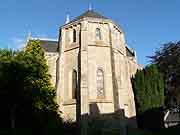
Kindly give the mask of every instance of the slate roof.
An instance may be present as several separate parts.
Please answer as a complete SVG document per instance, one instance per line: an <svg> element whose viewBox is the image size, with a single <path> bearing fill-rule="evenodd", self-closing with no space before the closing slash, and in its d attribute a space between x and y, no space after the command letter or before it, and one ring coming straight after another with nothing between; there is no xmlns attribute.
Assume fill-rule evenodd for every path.
<svg viewBox="0 0 180 135"><path fill-rule="evenodd" d="M41 45L45 52L57 52L58 45L58 41L42 40L40 38L40 41Z"/></svg>
<svg viewBox="0 0 180 135"><path fill-rule="evenodd" d="M128 47L126 45L126 52L127 56L132 57L136 56L135 55L133 51L134 50L132 50Z"/></svg>
<svg viewBox="0 0 180 135"><path fill-rule="evenodd" d="M98 13L92 10L89 10L87 11L81 15L69 22L70 23L75 21L80 20L84 18L96 18L103 19L107 19L109 18L105 17Z"/></svg>
<svg viewBox="0 0 180 135"><path fill-rule="evenodd" d="M179 112L170 112L170 113L167 118L166 121L167 122L180 122L180 116Z"/></svg>

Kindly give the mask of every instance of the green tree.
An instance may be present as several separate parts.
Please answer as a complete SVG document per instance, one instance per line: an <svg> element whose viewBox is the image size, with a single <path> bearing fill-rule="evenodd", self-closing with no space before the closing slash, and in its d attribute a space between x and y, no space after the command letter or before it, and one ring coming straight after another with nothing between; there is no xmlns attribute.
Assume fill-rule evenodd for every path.
<svg viewBox="0 0 180 135"><path fill-rule="evenodd" d="M169 42L171 43L164 44L161 48L157 49L154 55L155 56L148 57L150 58L152 63L157 65L159 69L165 76L165 94L166 98L165 103L167 107L177 107L180 101L180 63L180 42Z"/></svg>
<svg viewBox="0 0 180 135"><path fill-rule="evenodd" d="M4 117L5 121L1 123L3 127L4 126L8 127L15 128L18 122L17 121L18 117L25 112L26 109L28 113L31 109L29 107L29 111L27 106L31 106L32 92L30 91L25 90L25 77L26 77L28 73L26 67L24 63L26 61L19 61L18 57L20 53L21 52L15 52L11 50L1 50L0 53L0 83L1 81L0 88L0 100L1 100L0 104L2 109L1 110L2 121Z"/></svg>
<svg viewBox="0 0 180 135"><path fill-rule="evenodd" d="M149 65L151 66L147 66L146 68L142 70L138 70L133 79L133 87L135 95L137 109L137 113L140 114L146 111L146 110L151 109L156 107L160 107L164 105L164 83L163 76L158 70L157 66L155 65Z"/></svg>
<svg viewBox="0 0 180 135"><path fill-rule="evenodd" d="M0 109L1 117L1 127L15 128L22 127L30 128L47 129L41 131L46 131L51 128L55 128L62 124L61 117L60 119L58 111L58 106L55 100L56 93L50 82L50 76L48 73L48 66L47 66L43 51L38 40L34 40L29 42L24 51L0 50L0 103L1 111Z"/></svg>
<svg viewBox="0 0 180 135"><path fill-rule="evenodd" d="M145 102L147 101L143 99L145 96L145 82L143 70L142 71L140 70L139 69L135 75L135 78L133 80L134 87L134 91L135 95L139 95L137 96L135 96L136 102L136 104L138 112L143 112L146 104Z"/></svg>
<svg viewBox="0 0 180 135"><path fill-rule="evenodd" d="M162 125L163 127L163 122L162 118L163 118L161 107L165 106L164 105L164 81L163 76L159 71L156 65L151 65L146 67L142 70L138 70L137 72L132 80L134 93L135 95L135 99L137 115L138 125L141 128L149 128L154 127L152 128L162 127L158 125ZM160 121L156 120L160 123L156 124L153 124L151 119L148 118L156 117Z"/></svg>
<svg viewBox="0 0 180 135"><path fill-rule="evenodd" d="M57 109L57 105L55 101L55 98L56 94L55 90L52 86L50 80L50 76L48 73L48 68L44 54L44 52L42 48L39 40L30 40L25 48L25 50L24 54L26 57L22 56L24 57L19 56L21 57L19 58L27 61L29 65L29 69L31 70L31 74L29 74L28 78L28 82L30 79L30 86L32 87L33 91L32 90L33 102L34 100L33 104L36 109L51 109L55 110ZM35 88L37 89L34 89ZM47 98L44 98L45 97Z"/></svg>

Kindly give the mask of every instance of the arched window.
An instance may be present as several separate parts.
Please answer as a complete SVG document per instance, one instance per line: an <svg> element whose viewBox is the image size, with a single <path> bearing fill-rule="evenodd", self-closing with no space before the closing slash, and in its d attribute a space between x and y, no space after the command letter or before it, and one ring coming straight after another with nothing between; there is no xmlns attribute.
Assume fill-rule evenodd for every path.
<svg viewBox="0 0 180 135"><path fill-rule="evenodd" d="M73 29L73 42L76 42L76 31L77 30Z"/></svg>
<svg viewBox="0 0 180 135"><path fill-rule="evenodd" d="M105 97L104 86L104 73L102 69L98 69L97 72L97 97L100 98L104 98Z"/></svg>
<svg viewBox="0 0 180 135"><path fill-rule="evenodd" d="M73 70L72 75L72 99L77 99L77 71L75 70Z"/></svg>
<svg viewBox="0 0 180 135"><path fill-rule="evenodd" d="M96 38L97 40L101 40L101 32L100 28L96 28Z"/></svg>

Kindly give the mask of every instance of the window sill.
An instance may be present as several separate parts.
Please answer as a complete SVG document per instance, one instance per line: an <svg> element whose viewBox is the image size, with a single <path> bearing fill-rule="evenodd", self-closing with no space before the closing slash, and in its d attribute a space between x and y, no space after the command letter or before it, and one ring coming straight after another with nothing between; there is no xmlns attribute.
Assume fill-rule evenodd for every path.
<svg viewBox="0 0 180 135"><path fill-rule="evenodd" d="M103 45L105 43L101 40L96 40L95 43L97 45Z"/></svg>
<svg viewBox="0 0 180 135"><path fill-rule="evenodd" d="M90 100L90 103L113 103L113 101L112 100L108 100L103 98L104 99L100 99Z"/></svg>
<svg viewBox="0 0 180 135"><path fill-rule="evenodd" d="M73 42L69 44L72 46L78 46L79 44L79 42Z"/></svg>
<svg viewBox="0 0 180 135"><path fill-rule="evenodd" d="M64 51L65 52L75 49L79 48L79 46L77 45L74 46L66 47Z"/></svg>
<svg viewBox="0 0 180 135"><path fill-rule="evenodd" d="M76 103L76 99L70 99L65 101L64 100L63 105L75 105Z"/></svg>

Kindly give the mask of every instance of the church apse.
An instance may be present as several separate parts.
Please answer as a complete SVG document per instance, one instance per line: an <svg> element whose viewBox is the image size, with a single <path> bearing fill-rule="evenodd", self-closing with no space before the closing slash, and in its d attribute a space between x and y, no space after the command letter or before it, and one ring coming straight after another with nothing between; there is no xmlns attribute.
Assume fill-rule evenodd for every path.
<svg viewBox="0 0 180 135"><path fill-rule="evenodd" d="M66 120L78 121L81 120L81 116L95 114L110 114L114 113L120 109L124 110L125 117L132 117L136 115L134 101L134 96L130 80L131 77L139 67L136 60L135 52L128 48L125 41L124 33L120 27L110 19L101 15L93 10L89 10L78 17L68 22L64 25L60 27L59 41L56 42L53 53L51 53L50 49L46 49L47 47L52 48L50 42L43 45L46 55L47 53L48 64L50 68L50 73L53 77L53 83L56 87L57 95L57 101L60 107L59 108L62 112L62 117Z"/></svg>

